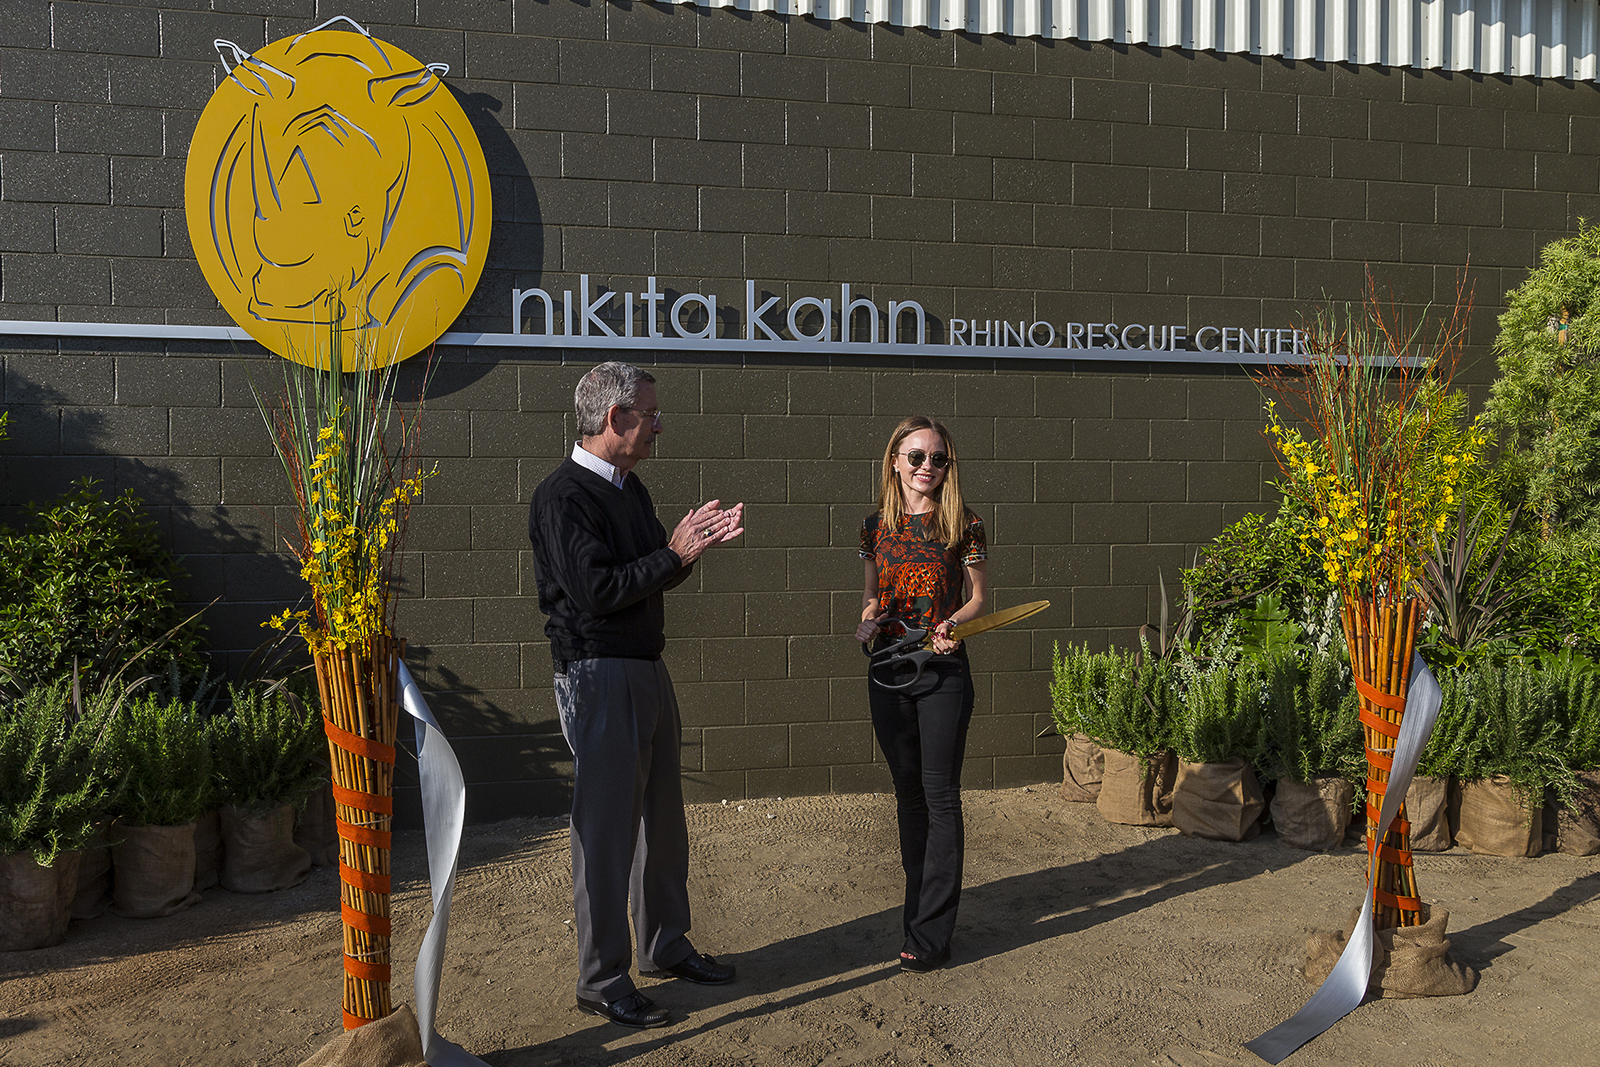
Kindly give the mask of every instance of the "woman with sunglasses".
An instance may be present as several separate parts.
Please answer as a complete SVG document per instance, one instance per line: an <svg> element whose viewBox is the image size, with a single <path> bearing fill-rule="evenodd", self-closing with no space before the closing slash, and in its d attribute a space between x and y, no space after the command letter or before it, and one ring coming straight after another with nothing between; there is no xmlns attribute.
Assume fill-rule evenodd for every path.
<svg viewBox="0 0 1600 1067"><path fill-rule="evenodd" d="M965 649L952 636L952 629L983 614L986 594L986 540L982 521L963 503L953 440L939 422L918 415L904 420L895 430L884 453L877 508L863 522L860 554L866 568L863 608L855 639L875 649L902 636L907 627L929 631L935 653L914 685L900 691L887 688L869 672L868 693L875 734L888 762L896 793L902 861L906 876L901 969L920 972L939 968L948 958L961 888L964 839L959 777L975 695Z"/></svg>

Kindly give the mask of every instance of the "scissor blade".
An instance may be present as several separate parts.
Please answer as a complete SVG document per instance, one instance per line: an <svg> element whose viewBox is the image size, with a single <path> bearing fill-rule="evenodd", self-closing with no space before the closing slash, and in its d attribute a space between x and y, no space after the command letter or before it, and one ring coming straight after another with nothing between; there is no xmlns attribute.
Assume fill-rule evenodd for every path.
<svg viewBox="0 0 1600 1067"><path fill-rule="evenodd" d="M952 631L952 638L959 641L968 637L1011 624L1031 616L1049 607L1051 601L1041 600L1016 606L986 615L957 626Z"/></svg>

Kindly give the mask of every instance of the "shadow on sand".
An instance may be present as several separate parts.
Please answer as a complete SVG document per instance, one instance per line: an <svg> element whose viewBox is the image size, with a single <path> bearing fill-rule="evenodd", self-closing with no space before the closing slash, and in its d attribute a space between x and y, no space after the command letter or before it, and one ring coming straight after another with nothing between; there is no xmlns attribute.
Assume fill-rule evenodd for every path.
<svg viewBox="0 0 1600 1067"><path fill-rule="evenodd" d="M1600 898L1600 871L1579 876L1567 885L1555 890L1542 900L1498 918L1449 934L1453 953L1460 960L1480 970L1487 970L1493 965L1493 961L1517 948L1507 939L1548 919Z"/></svg>
<svg viewBox="0 0 1600 1067"><path fill-rule="evenodd" d="M522 1067L536 1063L612 1064L628 1060L715 1029L766 1016L866 986L899 974L891 955L900 941L900 911L897 906L818 930L786 938L750 952L717 956L739 967L740 976L733 986L708 989L675 982L662 998L682 1021L645 1040L610 1049L606 1046L633 1032L610 1024L589 1026L551 1042L500 1051L484 1056L494 1067ZM1004 878L965 888L951 967L956 968L1088 929L1187 894L1258 875L1273 861L1256 850L1196 868L1194 842L1166 834L1108 856ZM744 998L761 998L764 1002L696 1023L695 1016L716 1004ZM555 975L557 982L569 983L573 975ZM1298 858L1275 866L1293 866ZM764 1000L788 990L788 996Z"/></svg>

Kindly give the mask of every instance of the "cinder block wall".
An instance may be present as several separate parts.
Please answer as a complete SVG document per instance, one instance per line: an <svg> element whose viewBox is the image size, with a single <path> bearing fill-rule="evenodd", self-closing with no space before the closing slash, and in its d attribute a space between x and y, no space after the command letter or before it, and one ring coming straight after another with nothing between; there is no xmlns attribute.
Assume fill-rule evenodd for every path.
<svg viewBox="0 0 1600 1067"><path fill-rule="evenodd" d="M346 13L425 62L449 62L451 87L478 129L494 180L495 220L489 267L458 328L506 330L511 288L577 289L578 275L637 292L647 274L680 291L742 293L747 276L785 297L835 295L841 281L876 300L918 299L933 315L935 341L950 317L1285 326L1322 298L1358 299L1367 265L1405 303L1449 300L1457 267L1469 261L1479 299L1467 382L1488 381L1494 313L1547 241L1600 214L1600 93L1589 85L937 33L641 3L561 0L257 0L214 11L197 2L159 6L61 2L12 5L0 68L0 317L224 323L195 265L181 212L188 137L220 74L213 38L251 48ZM989 523L996 604L1049 596L1056 606L1030 625L973 641L979 697L965 780L972 787L1040 781L1059 773L1059 740L1046 738L1048 657L1054 641L1128 642L1159 613L1156 574L1168 581L1223 524L1271 499L1256 389L1237 368L1053 361L907 359L664 357L652 363L667 416L658 456L640 469L668 522L712 494L750 505L746 543L713 554L669 600L670 665L685 712L688 793L696 799L887 788L867 719L861 656L848 637L860 605L857 532L888 428L919 410L951 422L972 502ZM531 350L439 350L426 413L426 451L440 466L415 519L402 624L419 675L463 756L476 820L562 809L570 763L557 729L525 530L525 500L571 443L570 391L592 354ZM191 572L187 599L207 603L213 644L233 666L261 639L260 620L303 594L272 530L288 521L285 490L251 400L250 381L271 388L278 368L258 350L175 343L85 343L0 336L11 438L1 444L0 516L86 475L141 493Z"/></svg>

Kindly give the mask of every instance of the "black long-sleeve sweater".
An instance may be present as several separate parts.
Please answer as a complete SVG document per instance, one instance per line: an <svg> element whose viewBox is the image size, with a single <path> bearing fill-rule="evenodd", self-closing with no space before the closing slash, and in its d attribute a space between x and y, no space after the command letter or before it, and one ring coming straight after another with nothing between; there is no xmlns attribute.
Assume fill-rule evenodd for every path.
<svg viewBox="0 0 1600 1067"><path fill-rule="evenodd" d="M540 609L548 616L545 629L551 643L552 658L558 663L592 657L657 658L665 647L663 592L682 582L692 572L668 546L667 532L656 517L650 495L638 477L630 472L621 488L568 458L537 487L530 506L529 533L533 549Z"/></svg>

